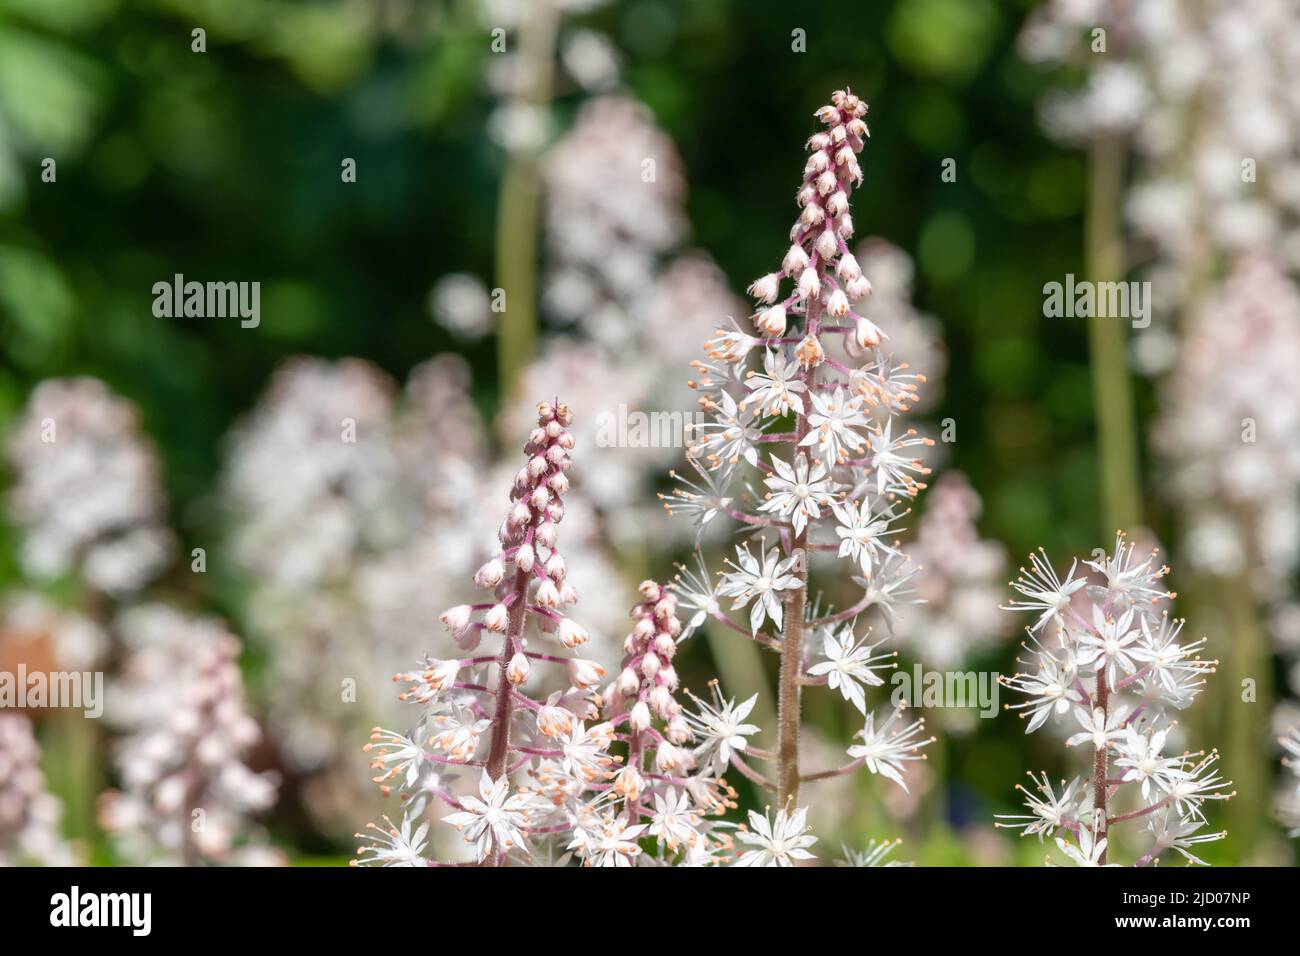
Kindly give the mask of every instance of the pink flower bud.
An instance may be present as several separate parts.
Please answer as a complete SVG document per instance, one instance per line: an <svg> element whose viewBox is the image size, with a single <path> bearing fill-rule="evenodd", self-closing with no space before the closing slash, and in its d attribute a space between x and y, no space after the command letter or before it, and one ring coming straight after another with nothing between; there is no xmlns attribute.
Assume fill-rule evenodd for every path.
<svg viewBox="0 0 1300 956"><path fill-rule="evenodd" d="M786 254L782 264L785 275L793 276L802 272L809 264L809 257L800 244L792 244Z"/></svg>
<svg viewBox="0 0 1300 956"><path fill-rule="evenodd" d="M507 678L512 685L519 686L527 679L530 668L529 660L523 652L517 652L510 660L506 672Z"/></svg>
<svg viewBox="0 0 1300 956"><path fill-rule="evenodd" d="M782 305L778 304L772 306L760 314L755 325L763 332L771 336L782 336L787 328L787 319L785 310Z"/></svg>
<svg viewBox="0 0 1300 956"><path fill-rule="evenodd" d="M586 642L589 638L588 632L580 625L568 617L561 619L558 630L559 640L565 647L572 648Z"/></svg>
<svg viewBox="0 0 1300 956"><path fill-rule="evenodd" d="M651 721L651 716L648 705L643 701L638 701L633 707L629 714L629 722L633 732L640 733L649 728Z"/></svg>
<svg viewBox="0 0 1300 956"><path fill-rule="evenodd" d="M504 577L504 567L502 561L498 558L492 558L481 566L476 573L474 579L476 585L481 588L488 589L496 587Z"/></svg>
<svg viewBox="0 0 1300 956"><path fill-rule="evenodd" d="M502 633L506 630L509 614L508 609L505 604L498 603L488 610L484 617L484 625L490 630L495 632Z"/></svg>
<svg viewBox="0 0 1300 956"><path fill-rule="evenodd" d="M774 301L779 292L780 273L771 273L761 277L753 282L748 289L749 294L762 303L770 303Z"/></svg>
<svg viewBox="0 0 1300 956"><path fill-rule="evenodd" d="M799 278L798 287L799 293L802 298L809 299L816 298L820 293L821 286L819 277L816 271L810 267L804 269Z"/></svg>
<svg viewBox="0 0 1300 956"><path fill-rule="evenodd" d="M532 571L535 563L536 556L533 548L530 544L524 543L515 551L514 562L518 570L528 573Z"/></svg>
<svg viewBox="0 0 1300 956"><path fill-rule="evenodd" d="M829 260L835 256L838 251L838 241L832 229L827 228L821 232L817 240L816 247L818 252L823 260Z"/></svg>
<svg viewBox="0 0 1300 956"><path fill-rule="evenodd" d="M598 684L599 680L605 676L606 670L594 661L579 659L572 659L567 666L570 680L573 686L585 690L590 689Z"/></svg>
<svg viewBox="0 0 1300 956"><path fill-rule="evenodd" d="M471 611L469 605L458 605L444 612L440 618L445 627L453 634L459 633L467 627L470 621Z"/></svg>

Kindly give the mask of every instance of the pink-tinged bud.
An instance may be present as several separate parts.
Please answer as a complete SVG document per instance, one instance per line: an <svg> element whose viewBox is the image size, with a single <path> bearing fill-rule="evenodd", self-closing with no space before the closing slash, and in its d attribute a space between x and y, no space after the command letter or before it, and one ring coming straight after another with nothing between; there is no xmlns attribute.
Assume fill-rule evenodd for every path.
<svg viewBox="0 0 1300 956"><path fill-rule="evenodd" d="M537 590L536 597L536 602L541 606L552 610L560 604L560 595L554 583L549 579L541 582Z"/></svg>
<svg viewBox="0 0 1300 956"><path fill-rule="evenodd" d="M557 443L560 447L566 450L572 450L575 446L575 440L572 434L566 431L558 437Z"/></svg>
<svg viewBox="0 0 1300 956"><path fill-rule="evenodd" d="M638 701L633 707L629 714L629 722L631 727L634 732L639 733L643 732L650 727L651 719L650 709L644 701Z"/></svg>
<svg viewBox="0 0 1300 956"><path fill-rule="evenodd" d="M799 278L798 288L801 298L810 299L816 298L820 293L821 284L817 271L810 267L804 269Z"/></svg>
<svg viewBox="0 0 1300 956"><path fill-rule="evenodd" d="M684 744L691 739L691 733L689 727L683 717L679 715L669 722L666 731L667 737L672 743L680 745Z"/></svg>
<svg viewBox="0 0 1300 956"><path fill-rule="evenodd" d="M819 108L816 113L817 118L827 125L831 125L839 122L840 118L839 111L837 105L826 105Z"/></svg>
<svg viewBox="0 0 1300 956"><path fill-rule="evenodd" d="M663 627L670 637L676 638L681 633L681 622L674 613L668 617L663 623Z"/></svg>
<svg viewBox="0 0 1300 956"><path fill-rule="evenodd" d="M457 634L463 631L469 624L471 615L471 608L467 605L458 605L444 612L440 618L446 628L453 634Z"/></svg>
<svg viewBox="0 0 1300 956"><path fill-rule="evenodd" d="M556 524L560 523L564 517L565 511L563 504L557 500L551 503L546 510L545 514L547 518Z"/></svg>
<svg viewBox="0 0 1300 956"><path fill-rule="evenodd" d="M539 525L534 536L536 541L541 545L549 549L554 546L557 538L557 526L552 520L546 520Z"/></svg>
<svg viewBox="0 0 1300 956"><path fill-rule="evenodd" d="M567 567L563 557L557 552L553 552L551 556L547 561L545 565L545 570L548 576L554 580L561 581L564 579L567 572Z"/></svg>
<svg viewBox="0 0 1300 956"><path fill-rule="evenodd" d="M572 648L587 642L589 638L588 631L572 619L566 617L560 621L558 630L559 640L565 647Z"/></svg>
<svg viewBox="0 0 1300 956"><path fill-rule="evenodd" d="M816 150L823 150L831 145L831 137L826 133L823 132L812 135L807 142L807 147L810 152Z"/></svg>
<svg viewBox="0 0 1300 956"><path fill-rule="evenodd" d="M649 652L644 657L641 663L641 673L648 679L653 680L655 676L660 670L661 662L657 656L653 652Z"/></svg>
<svg viewBox="0 0 1300 956"><path fill-rule="evenodd" d="M794 276L802 272L809 264L809 258L802 246L796 243L791 245L783 260L782 266L786 275Z"/></svg>
<svg viewBox="0 0 1300 956"><path fill-rule="evenodd" d="M634 670L629 667L625 667L621 672L618 679L618 688L625 695L631 695L637 691L640 685L640 679Z"/></svg>
<svg viewBox="0 0 1300 956"><path fill-rule="evenodd" d="M816 181L817 191L821 196L826 196L836 189L837 185L837 180L833 171L828 169L819 175Z"/></svg>
<svg viewBox="0 0 1300 956"><path fill-rule="evenodd" d="M536 556L534 548L526 542L515 551L514 562L517 568L525 573L530 573L533 569L535 564Z"/></svg>
<svg viewBox="0 0 1300 956"><path fill-rule="evenodd" d="M817 201L818 193L812 184L805 186L798 191L796 199L797 203L800 207L806 207Z"/></svg>
<svg viewBox="0 0 1300 956"><path fill-rule="evenodd" d="M803 368L810 369L820 364L824 359L824 350L816 336L808 335L796 346L795 355Z"/></svg>
<svg viewBox="0 0 1300 956"><path fill-rule="evenodd" d="M756 326L764 333L771 336L782 336L787 328L787 319L785 310L782 305L778 304L772 306L761 313L756 320Z"/></svg>
<svg viewBox="0 0 1300 956"><path fill-rule="evenodd" d="M527 467L527 472L534 481L547 471L548 465L545 458L541 455L535 455L529 461Z"/></svg>
<svg viewBox="0 0 1300 956"><path fill-rule="evenodd" d="M423 678L432 690L439 691L450 689L453 685L460 668L459 662L455 660L435 660L429 662L429 666L423 674Z"/></svg>
<svg viewBox="0 0 1300 956"><path fill-rule="evenodd" d="M861 184L864 177L859 163L856 157L852 157L849 161L845 163L845 168L851 181L857 184Z"/></svg>
<svg viewBox="0 0 1300 956"><path fill-rule="evenodd" d="M830 131L830 136L832 143L838 146L846 141L847 136L847 132L843 125L835 125Z"/></svg>
<svg viewBox="0 0 1300 956"><path fill-rule="evenodd" d="M509 614L508 609L505 604L498 603L488 610L484 618L484 625L490 630L495 632L502 633L506 630Z"/></svg>
<svg viewBox="0 0 1300 956"><path fill-rule="evenodd" d="M545 427L547 438L553 441L559 438L564 432L563 426L557 421L551 420Z"/></svg>
<svg viewBox="0 0 1300 956"><path fill-rule="evenodd" d="M481 588L488 589L496 587L504 577L504 567L502 561L498 558L493 558L482 565L475 574L474 580L476 585Z"/></svg>
<svg viewBox="0 0 1300 956"><path fill-rule="evenodd" d="M523 527L530 523L532 519L532 513L528 506L523 502L517 502L513 507L511 511L509 520L512 525L516 527Z"/></svg>
<svg viewBox="0 0 1300 956"><path fill-rule="evenodd" d="M559 602L563 605L570 605L576 603L578 599L578 595L576 589L566 580L559 589Z"/></svg>
<svg viewBox="0 0 1300 956"><path fill-rule="evenodd" d="M847 194L842 191L838 191L827 201L826 206L828 213L832 216L841 216L847 212L849 204Z"/></svg>
<svg viewBox="0 0 1300 956"><path fill-rule="evenodd" d="M831 295L828 300L827 308L830 315L837 318L841 318L847 314L849 310L849 303L847 295L841 289L836 289Z"/></svg>
<svg viewBox="0 0 1300 956"><path fill-rule="evenodd" d="M658 678L660 684L666 687L670 690L675 690L679 682L678 676L673 666L669 665L662 668L659 673Z"/></svg>
<svg viewBox="0 0 1300 956"><path fill-rule="evenodd" d="M666 660L671 660L675 654L677 646L671 636L662 633L656 636L654 643L654 648L657 655Z"/></svg>
<svg viewBox="0 0 1300 956"><path fill-rule="evenodd" d="M780 273L771 273L761 277L753 282L748 289L749 294L764 303L770 303L774 301L779 292Z"/></svg>
<svg viewBox="0 0 1300 956"><path fill-rule="evenodd" d="M678 748L668 743L661 743L657 749L655 763L658 770L662 773L672 774L683 766L683 757Z"/></svg>
<svg viewBox="0 0 1300 956"><path fill-rule="evenodd" d="M838 251L839 246L838 241L833 231L829 228L822 231L817 240L816 245L817 250L823 260L827 261L834 257Z"/></svg>
<svg viewBox="0 0 1300 956"><path fill-rule="evenodd" d="M880 328L864 317L859 317L856 323L855 340L861 348L873 348L879 345L881 338Z"/></svg>
<svg viewBox="0 0 1300 956"><path fill-rule="evenodd" d="M804 208L798 220L806 227L811 228L819 225L825 220L825 214L823 209L818 205L809 205Z"/></svg>
<svg viewBox="0 0 1300 956"><path fill-rule="evenodd" d="M869 131L864 121L859 117L856 116L846 124L849 134L863 138L869 137Z"/></svg>
<svg viewBox="0 0 1300 956"><path fill-rule="evenodd" d="M532 493L530 497L529 503L533 509L540 512L546 508L550 501L550 495L545 486L538 486Z"/></svg>
<svg viewBox="0 0 1300 956"><path fill-rule="evenodd" d="M836 268L836 274L841 280L848 281L861 277L861 272L860 267L856 259L851 253L847 251L841 255Z"/></svg>
<svg viewBox="0 0 1300 956"><path fill-rule="evenodd" d="M528 440L528 444L540 447L546 444L547 438L545 430L540 427L532 429Z"/></svg>
<svg viewBox="0 0 1300 956"><path fill-rule="evenodd" d="M655 630L654 622L648 618L639 618L635 624L633 630L633 636L642 641L646 641L653 637Z"/></svg>
<svg viewBox="0 0 1300 956"><path fill-rule="evenodd" d="M873 288L869 280L862 276L856 278L848 281L846 285L846 291L854 300L864 298L872 293Z"/></svg>
<svg viewBox="0 0 1300 956"><path fill-rule="evenodd" d="M537 728L542 735L553 738L568 734L572 729L574 716L567 710L553 704L549 701L539 709L537 717Z"/></svg>
<svg viewBox="0 0 1300 956"><path fill-rule="evenodd" d="M650 700L656 712L665 719L671 719L672 695L667 685L659 684L650 692Z"/></svg>
<svg viewBox="0 0 1300 956"><path fill-rule="evenodd" d="M545 456L549 464L555 467L562 467L568 458L566 450L557 444L550 447L546 452Z"/></svg>
<svg viewBox="0 0 1300 956"><path fill-rule="evenodd" d="M523 652L517 652L510 660L506 672L507 678L512 685L519 686L527 679L530 668L529 660Z"/></svg>
<svg viewBox="0 0 1300 956"><path fill-rule="evenodd" d="M648 601L655 600L660 594L660 585L652 579L646 579L638 584L638 592L644 600ZM772 274L779 278L779 274Z"/></svg>
<svg viewBox="0 0 1300 956"><path fill-rule="evenodd" d="M627 766L616 773L612 786L613 790L627 801L635 801L639 799L644 787L644 781L634 766Z"/></svg>
<svg viewBox="0 0 1300 956"><path fill-rule="evenodd" d="M527 489L531 487L532 483L532 479L527 468L523 467L516 475L514 481L514 487L515 491L521 494L526 493Z"/></svg>
<svg viewBox="0 0 1300 956"><path fill-rule="evenodd" d="M606 673L605 669L595 662L581 659L574 659L569 662L568 669L569 677L573 686L586 691L596 686Z"/></svg>
<svg viewBox="0 0 1300 956"><path fill-rule="evenodd" d="M837 231L840 237L846 240L850 238L853 234L854 228L851 216L847 212L840 216L837 225Z"/></svg>
<svg viewBox="0 0 1300 956"><path fill-rule="evenodd" d="M562 495L567 492L569 485L569 481L567 477L562 471L551 475L546 482L546 487L550 489L555 495Z"/></svg>

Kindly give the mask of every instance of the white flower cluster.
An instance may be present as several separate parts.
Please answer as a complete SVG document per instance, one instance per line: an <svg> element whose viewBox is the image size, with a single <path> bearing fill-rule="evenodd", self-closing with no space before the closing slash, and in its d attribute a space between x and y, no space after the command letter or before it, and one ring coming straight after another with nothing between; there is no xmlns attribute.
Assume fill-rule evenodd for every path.
<svg viewBox="0 0 1300 956"><path fill-rule="evenodd" d="M1144 851L1135 864L1147 865L1171 848L1193 863L1203 863L1190 848L1223 838L1224 832L1203 833L1205 801L1232 797L1217 771L1218 752L1176 752L1171 738L1177 722L1171 716L1191 704L1217 663L1199 658L1205 640L1182 641L1182 620L1172 620L1161 606L1174 598L1161 583L1168 571L1153 553L1143 556L1119 533L1112 554L1083 564L1105 583L1093 584L1075 561L1062 580L1041 549L1012 585L1018 595L1006 608L1034 615L1026 648L1033 658L1020 664L1031 669L1002 680L1007 687L1025 695L1025 701L1007 707L1020 711L1029 734L1055 719L1073 731L1065 745L1089 750L1090 777L1075 777L1055 788L1045 773L1034 779L1035 793L1022 788L1029 814L1004 817L999 826L1019 828L1023 835L1052 836L1070 860L1081 865L1107 865L1112 825L1124 824L1145 829Z"/></svg>
<svg viewBox="0 0 1300 956"><path fill-rule="evenodd" d="M698 555L698 571L684 569L672 586L690 617L684 630L689 634L710 618L782 654L780 752L763 757L777 764L778 822L754 823L749 832L786 847L789 827L802 832L804 817L792 804L800 779L819 779L864 767L903 785L905 763L921 758L922 722L907 722L897 710L877 715L867 705L865 687L884 683L876 671L893 666L893 654L876 654L878 643L857 635L856 619L873 607L890 623L910 597L915 567L897 547L901 503L923 490L929 470L916 455L931 442L897 420L914 405L922 377L881 348L886 332L863 312L871 286L846 242L854 235L848 195L863 178L857 157L867 136L865 103L849 91L838 91L817 114L825 128L811 137L798 200L800 211L780 270L757 279L749 290L759 304L751 332L736 325L717 329L691 383L709 420L694 428L688 455L697 476L662 498L670 514L690 516L701 530L721 516L755 538L737 547L719 581L712 580ZM802 775L796 760L799 686L819 684L835 689L860 712L865 722L847 766L819 774ZM808 600L808 564L823 551L851 561L860 598L838 613L814 610ZM737 747L722 744L716 754L746 776L758 778ZM746 472L761 477L761 497L751 499ZM729 597L732 611L748 610L743 626L721 609ZM895 292L907 284L900 275Z"/></svg>
<svg viewBox="0 0 1300 956"><path fill-rule="evenodd" d="M114 762L122 788L101 796L100 823L114 836L124 857L139 863L178 865L273 865L282 861L278 853L266 847L248 817L274 805L278 785L273 773L254 773L245 763L246 756L261 740L260 728L247 712L238 660L241 644L219 621L196 618L164 605L139 605L121 613L116 625L127 651L119 677L109 686L106 716L122 735L115 744Z"/></svg>
<svg viewBox="0 0 1300 956"><path fill-rule="evenodd" d="M46 866L70 866L76 863L75 856L60 834L62 807L57 798L46 790L45 779L39 765L40 750L29 721L21 714L0 713L0 867L37 865Z"/></svg>
<svg viewBox="0 0 1300 956"><path fill-rule="evenodd" d="M162 570L174 550L174 538L166 523L166 508L154 451L141 433L137 412L131 404L113 395L103 383L93 377L44 380L32 393L6 449L15 480L9 496L10 513L22 532L20 555L24 571L35 578L49 579L74 576L93 589L118 597L139 590Z"/></svg>
<svg viewBox="0 0 1300 956"><path fill-rule="evenodd" d="M424 855L430 824L419 820L430 805L440 801L456 810L442 819L462 832L476 862L495 864L539 858L549 836L569 833L586 804L584 793L604 781L615 760L607 752L616 735L610 722L598 722L597 688L607 671L593 660L550 653L524 636L530 620L548 642L570 650L588 642L588 631L565 612L578 598L557 543L559 523L563 520L573 438L568 429L572 414L565 404L540 403L537 423L524 447L527 460L514 479L510 510L498 530L501 552L477 569L474 582L493 596L488 602L454 606L441 617L463 656L425 660L419 669L395 676L408 686L400 697L422 708L413 730L405 734L376 728L367 747L381 788L402 794L403 824L371 825L354 863L389 865L438 865ZM562 666L566 686L539 700L526 693L523 686L548 665ZM461 772L478 781L478 795L456 795L451 787ZM474 654L486 635L499 635L500 645L484 656Z"/></svg>

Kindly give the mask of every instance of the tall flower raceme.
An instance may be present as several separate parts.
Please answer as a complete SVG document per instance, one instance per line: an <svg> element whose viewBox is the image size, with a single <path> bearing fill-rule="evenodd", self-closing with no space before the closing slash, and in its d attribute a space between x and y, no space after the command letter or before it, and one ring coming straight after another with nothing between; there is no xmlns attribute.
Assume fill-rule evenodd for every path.
<svg viewBox="0 0 1300 956"><path fill-rule="evenodd" d="M39 766L40 750L30 722L24 715L0 713L0 867L37 865L68 866L76 862L75 855L60 833L61 803L46 788L45 777Z"/></svg>
<svg viewBox="0 0 1300 956"><path fill-rule="evenodd" d="M686 715L678 698L679 680L672 663L682 630L674 592L650 579L640 584L641 601L630 612L635 624L625 641L622 666L604 692L604 715L626 747L625 763L614 773L604 806L597 800L591 813L575 827L574 847L589 861L625 866L634 861L657 865L705 865L722 860L721 852L735 845L726 825L709 819L735 806L735 793L719 775L729 768L728 747L744 745L744 725L724 718L725 708L716 711L703 704L704 717ZM634 841L655 839L656 853L641 854Z"/></svg>
<svg viewBox="0 0 1300 956"><path fill-rule="evenodd" d="M610 723L598 722L597 688L607 671L594 661L551 653L551 643L570 650L588 642L588 632L565 612L578 599L556 541L569 485L571 413L565 404L540 403L537 422L524 447L527 460L516 476L510 495L512 504L498 531L501 551L477 570L474 583L493 594L490 601L453 607L441 616L463 657L425 660L421 668L394 677L407 685L400 698L422 707L414 728L406 734L376 728L366 749L384 792L398 791L403 803L402 824L371 825L354 863L389 865L439 865L424 855L431 823L422 819L427 808L443 803L454 811L441 819L462 833L475 862L491 865L549 858L546 843L552 836L570 841L575 822L590 813L587 797L592 788L605 783L616 762L607 752L616 735ZM564 685L541 700L523 690L537 670L562 667ZM456 795L450 786L458 776L477 784L476 794ZM530 646L527 634L530 621L545 639ZM486 636L497 641L476 654Z"/></svg>
<svg viewBox="0 0 1300 956"><path fill-rule="evenodd" d="M1224 838L1225 832L1206 832L1205 802L1228 799L1236 793L1217 771L1218 752L1178 752L1175 714L1192 704L1218 663L1200 658L1206 640L1184 640L1181 620L1171 619L1165 606L1175 597L1162 584L1168 570L1154 553L1143 555L1119 533L1112 554L1083 564L1105 582L1093 585L1076 560L1062 578L1040 548L1012 586L1017 595L1006 609L1030 613L1027 670L1002 680L1007 687L1026 696L1022 702L1005 706L1018 711L1030 734L1052 721L1065 725L1067 747L1085 751L1090 773L1054 784L1045 773L1032 777L1033 790L1022 787L1028 814L1004 816L998 826L1021 829L1022 835L1053 836L1061 851L1076 865L1109 865L1114 834L1129 828L1142 847L1134 865L1150 865L1170 849L1199 864L1196 846Z"/></svg>
<svg viewBox="0 0 1300 956"><path fill-rule="evenodd" d="M120 676L109 686L105 717L122 733L113 756L122 787L101 796L100 820L124 856L137 864L194 865L274 865L284 862L252 822L252 816L274 805L279 784L274 774L253 772L246 763L247 755L261 740L261 730L247 711L239 664L240 642L219 621L195 618L164 605L138 605L122 613L117 624L127 651Z"/></svg>
<svg viewBox="0 0 1300 956"><path fill-rule="evenodd" d="M738 547L717 582L708 575L702 555L673 585L689 614L688 632L710 617L780 654L778 749L773 752L733 744L721 752L740 773L766 781L746 761L755 756L775 763L778 820L768 826L780 846L803 819L795 804L801 783L865 768L902 784L906 763L922 758L923 724L896 711L874 712L867 705L865 688L884 683L878 672L893 665L893 655L878 650L879 640L857 634L856 619L870 608L880 609L887 624L908 595L915 569L895 545L905 502L922 490L928 470L916 455L931 442L895 420L917 396L917 376L878 349L886 333L860 310L872 288L846 244L853 233L848 197L863 178L857 157L867 136L865 103L845 89L816 114L826 128L812 136L797 200L801 210L780 270L759 278L749 289L760 305L751 330L722 328L706 345L709 358L695 363L698 400L710 419L694 429L689 457L699 475L664 498L670 513L691 515L701 528L721 515L754 537ZM827 684L866 718L845 766L813 773L799 763L800 699L803 687ZM853 566L859 597L841 612L819 611L809 599L809 564L834 554ZM748 707L721 700L716 713L739 725ZM751 501L742 474L751 468L761 477L760 497ZM747 612L739 624L721 609L729 597L732 609ZM749 726L737 735L739 744L758 728ZM786 279L795 287L782 294Z"/></svg>

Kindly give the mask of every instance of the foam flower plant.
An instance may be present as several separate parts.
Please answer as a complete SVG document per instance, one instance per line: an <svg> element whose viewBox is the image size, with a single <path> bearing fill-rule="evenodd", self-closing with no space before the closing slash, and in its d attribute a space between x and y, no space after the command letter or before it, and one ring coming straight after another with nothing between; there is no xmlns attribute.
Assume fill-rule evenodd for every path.
<svg viewBox="0 0 1300 956"><path fill-rule="evenodd" d="M751 329L721 328L705 345L707 358L694 362L694 386L706 420L693 428L687 457L699 475L663 498L667 510L702 523L728 518L751 539L739 546L717 579L707 572L702 554L673 581L689 634L710 618L780 655L777 750L761 750L748 740L759 729L744 720L754 703L717 699L692 718L699 753L720 769L727 764L776 795L775 817L751 815L738 860L746 865L788 865L810 856L798 796L801 782L867 769L902 784L904 768L932 738L924 737L922 722L905 719L896 711L874 714L864 688L884 682L875 671L894 664L856 625L873 606L890 622L895 607L910 600L908 581L916 571L888 537L929 474L917 453L932 441L897 421L919 378L878 350L886 333L864 313L871 286L846 244L853 234L849 195L864 180L858 158L867 137L865 101L843 89L815 114L824 127L812 136L796 200L800 209L779 269L757 279L748 290L757 302ZM844 765L820 772L801 767L799 756L800 698L804 686L826 685L858 710L865 724ZM816 610L808 597L810 563L852 582L858 596L839 612ZM766 760L776 768L772 782L751 761ZM748 612L739 623L728 612Z"/></svg>
<svg viewBox="0 0 1300 956"><path fill-rule="evenodd" d="M1006 707L1025 719L1027 734L1054 722L1062 728L1066 748L1086 752L1088 773L1054 785L1046 774L1034 778L1032 791L1021 786L1029 813L1003 816L997 825L1021 830L1022 835L1051 836L1070 862L1085 866L1111 866L1112 828L1137 830L1130 841L1142 847L1133 865L1150 865L1171 849L1193 864L1203 864L1194 847L1224 838L1225 832L1206 832L1205 802L1227 799L1235 794L1217 772L1218 751L1182 752L1173 743L1177 722L1172 715L1192 704L1217 662L1200 658L1206 640L1183 640L1183 621L1171 619L1163 606L1175 597L1161 583L1168 572L1155 551L1142 556L1121 531L1111 554L1085 563L1073 562L1062 578L1042 551L1035 553L1012 586L1018 596L1005 607L1031 615L1023 671L1001 681L1025 699ZM1103 583L1089 584L1088 570Z"/></svg>
<svg viewBox="0 0 1300 956"><path fill-rule="evenodd" d="M427 658L420 667L394 677L407 686L400 698L421 708L412 730L402 733L376 728L367 747L382 790L402 795L402 823L370 824L354 864L440 866L429 854L431 815L461 833L471 862L484 865L565 859L563 847L595 812L593 805L609 788L616 760L608 753L616 735L612 723L598 722L597 685L607 674L598 663L568 654L588 640L588 632L566 612L578 600L556 540L569 484L571 411L565 404L540 403L537 422L524 447L526 462L514 480L509 511L499 529L500 552L477 569L475 583L490 594L490 601L450 608L441 617L460 653L445 659ZM525 692L525 685L543 668L562 674L561 687L542 699ZM634 855L636 832L629 832L612 852L579 845L580 857L608 859L608 852ZM473 790L455 787L459 777Z"/></svg>

